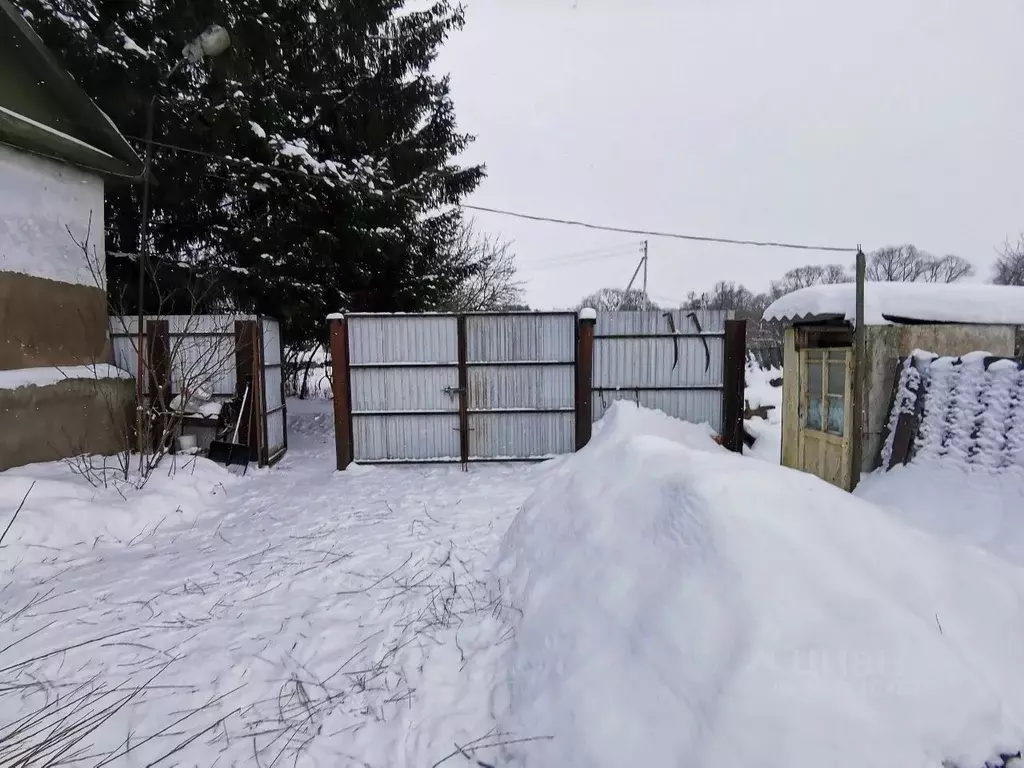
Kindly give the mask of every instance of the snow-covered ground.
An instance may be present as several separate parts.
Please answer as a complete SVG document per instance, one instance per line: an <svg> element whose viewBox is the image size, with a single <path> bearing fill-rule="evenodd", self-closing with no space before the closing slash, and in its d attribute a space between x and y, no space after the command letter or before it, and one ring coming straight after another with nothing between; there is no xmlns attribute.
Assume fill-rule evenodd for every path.
<svg viewBox="0 0 1024 768"><path fill-rule="evenodd" d="M2 726L49 702L50 725L66 713L58 696L85 686L96 694L82 699L81 717L101 710L150 682L89 737L107 750L131 751L118 765L147 765L196 737L165 763L184 765L432 765L443 745L422 734L422 748L407 746L409 699L421 694L419 666L437 643L433 636L458 626L468 615L492 611L482 569L543 467L482 465L465 474L457 467L361 469L334 474L329 401L294 408L291 453L279 467L238 478L204 460L180 466L173 478L158 474L141 492L128 487L95 489L62 464L39 465L0 474L0 509L4 526L34 480L35 485L0 549L4 586L0 594L0 706L0 765L10 764Z"/></svg>
<svg viewBox="0 0 1024 768"><path fill-rule="evenodd" d="M0 765L11 764L33 729L12 730L33 710L48 723L81 723L96 751L119 753L111 765L189 765L558 768L678 765L696 768L755 765L765 768L887 768L899 766L982 768L985 760L1024 747L1024 571L1009 557L923 530L907 508L939 503L948 516L965 512L955 476L922 496L911 468L865 483L865 498L852 497L808 475L724 452L708 429L621 402L608 412L585 451L540 465L360 468L334 473L330 402L290 403L292 451L280 466L238 478L205 461L186 462L139 490L122 485L96 489L58 463L0 474L0 512L13 511L32 487L0 550ZM1014 499L991 487L989 501L1001 499L1004 524ZM901 510L883 508L864 499L901 503Z"/></svg>

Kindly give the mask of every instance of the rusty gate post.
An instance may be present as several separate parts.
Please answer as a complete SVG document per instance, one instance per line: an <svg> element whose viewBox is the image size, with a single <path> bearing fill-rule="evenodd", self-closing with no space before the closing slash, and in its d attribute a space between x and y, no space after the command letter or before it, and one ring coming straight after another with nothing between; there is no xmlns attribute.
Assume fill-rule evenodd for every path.
<svg viewBox="0 0 1024 768"><path fill-rule="evenodd" d="M168 425L167 416L170 411L171 389L171 371L169 329L169 322L165 320L152 320L146 319L145 326L147 345L149 402L151 418L150 422L149 449L155 452L163 449ZM174 436L170 435L170 451L174 451Z"/></svg>
<svg viewBox="0 0 1024 768"><path fill-rule="evenodd" d="M579 312L577 328L577 338L575 392L575 450L579 451L588 443L592 435L592 394L593 348L597 315L595 309L585 308Z"/></svg>
<svg viewBox="0 0 1024 768"><path fill-rule="evenodd" d="M744 426L743 422L745 397L744 389L745 381L746 346L746 320L726 320L724 334L724 355L722 421L721 440L724 447L733 452L742 453L744 442Z"/></svg>
<svg viewBox="0 0 1024 768"><path fill-rule="evenodd" d="M350 371L348 355L347 319L341 314L328 315L328 328L331 356L332 384L337 470L344 471L353 461L353 442L350 388Z"/></svg>

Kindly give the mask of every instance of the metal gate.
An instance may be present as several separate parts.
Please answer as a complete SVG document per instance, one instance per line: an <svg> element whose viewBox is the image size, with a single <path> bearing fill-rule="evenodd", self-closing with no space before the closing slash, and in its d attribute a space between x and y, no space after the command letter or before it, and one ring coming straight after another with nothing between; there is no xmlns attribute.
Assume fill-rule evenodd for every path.
<svg viewBox="0 0 1024 768"><path fill-rule="evenodd" d="M352 458L361 463L537 460L574 450L575 402L576 321L575 313L476 313L472 314L351 314L346 316L345 369L336 365L335 376L347 376Z"/></svg>

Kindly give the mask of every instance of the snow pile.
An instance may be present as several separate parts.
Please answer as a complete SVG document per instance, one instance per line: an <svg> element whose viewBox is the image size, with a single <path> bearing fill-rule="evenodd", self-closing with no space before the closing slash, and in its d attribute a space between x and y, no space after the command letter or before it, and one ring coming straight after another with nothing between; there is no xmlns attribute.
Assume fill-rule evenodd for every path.
<svg viewBox="0 0 1024 768"><path fill-rule="evenodd" d="M66 367L47 367L25 368L0 371L0 389L11 390L29 386L45 387L54 385L66 380L87 380L126 379L131 378L131 374L108 364L97 364Z"/></svg>
<svg viewBox="0 0 1024 768"><path fill-rule="evenodd" d="M1024 742L1024 666L1018 644L1024 630L1024 573L987 554L915 531L874 506L808 475L731 455L714 444L701 429L617 402L589 446L547 474L504 538L497 572L511 609L504 614L509 640L499 669L493 702L498 731L512 741L481 760L501 766L611 767L677 765L699 768L752 765L762 768L880 768L953 765L976 768L998 753L1015 753Z"/></svg>
<svg viewBox="0 0 1024 768"><path fill-rule="evenodd" d="M885 325L892 318L934 322L1003 325L1024 325L1024 287L975 284L948 284L885 282L868 282L865 287L865 325ZM835 316L854 323L856 315L856 287L854 283L816 285L795 291L776 300L764 311L764 320L793 320L806 317Z"/></svg>
<svg viewBox="0 0 1024 768"><path fill-rule="evenodd" d="M21 505L0 549L0 563L12 561L25 552L49 550L55 554L104 543L127 544L157 531L192 525L199 517L221 502L238 478L219 465L202 458L167 457L143 485L133 465L126 480L119 462L123 457L95 456L28 465L0 473L0 524L4 528Z"/></svg>
<svg viewBox="0 0 1024 768"><path fill-rule="evenodd" d="M744 454L777 464L781 459L782 427L782 386L772 386L772 382L782 379L782 370L778 368L762 368L752 357L747 363L745 375L745 401L747 406L754 409L768 407L767 418L755 416L745 420L744 427L748 435L754 438L754 445L745 449Z"/></svg>
<svg viewBox="0 0 1024 768"><path fill-rule="evenodd" d="M897 401L889 420L889 438L883 449L883 467L888 466L892 452L894 429L901 414L920 420L909 465L874 473L859 486L856 494L888 508L895 515L916 526L960 542L981 546L1019 565L1024 542L1024 412L1024 371L1019 370L1015 361L989 358L983 351L957 358L940 358L918 350L903 366Z"/></svg>

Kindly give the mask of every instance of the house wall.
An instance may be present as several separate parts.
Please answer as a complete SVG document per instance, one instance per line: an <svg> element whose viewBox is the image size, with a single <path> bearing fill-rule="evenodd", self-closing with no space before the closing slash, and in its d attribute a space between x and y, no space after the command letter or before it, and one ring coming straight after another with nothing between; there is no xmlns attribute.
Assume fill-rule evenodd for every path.
<svg viewBox="0 0 1024 768"><path fill-rule="evenodd" d="M104 188L102 178L41 157L0 145L0 370L61 365L77 365L109 361L104 249Z"/></svg>
<svg viewBox="0 0 1024 768"><path fill-rule="evenodd" d="M0 471L18 466L85 454L111 455L125 449L130 443L129 436L133 426L134 402L134 381L130 379L69 379L49 386L27 386L14 389L0 389Z"/></svg>
<svg viewBox="0 0 1024 768"><path fill-rule="evenodd" d="M869 472L880 466L882 441L887 420L897 360L919 349L942 355L957 356L981 349L998 356L1014 356L1016 329L1010 326L960 325L927 325L905 326L868 326L866 335L868 384L867 389L867 415L862 456L862 471Z"/></svg>

